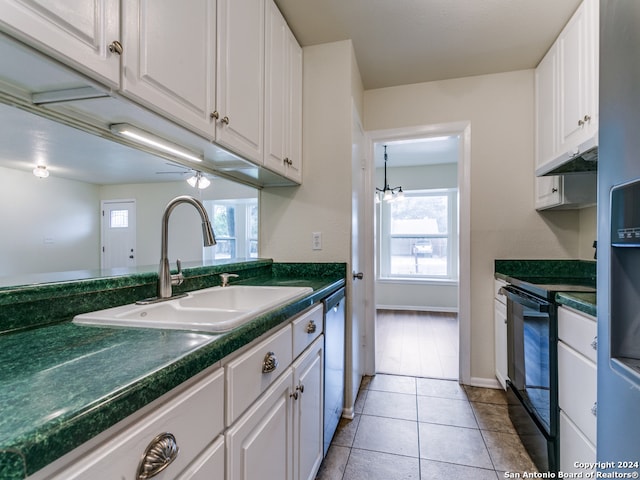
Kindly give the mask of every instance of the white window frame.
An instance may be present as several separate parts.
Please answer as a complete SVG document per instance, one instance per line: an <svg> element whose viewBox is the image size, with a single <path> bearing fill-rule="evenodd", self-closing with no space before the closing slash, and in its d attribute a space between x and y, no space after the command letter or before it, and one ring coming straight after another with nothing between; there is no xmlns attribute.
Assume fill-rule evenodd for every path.
<svg viewBox="0 0 640 480"><path fill-rule="evenodd" d="M441 188L439 189L424 189L408 190L404 192L406 197L415 196L441 196L446 195L448 199L448 224L449 230L447 234L417 235L421 238L429 237L434 238L447 237L447 271L445 275L430 275L424 274L406 275L390 274L391 266L390 244L391 236L389 231L391 210L389 202L378 203L379 211L378 239L380 247L378 251L378 269L377 280L383 283L457 283L459 275L458 256L458 246L459 242L458 233L459 214L458 209L458 199L459 193L457 188Z"/></svg>
<svg viewBox="0 0 640 480"><path fill-rule="evenodd" d="M233 236L225 237L217 234L216 238L220 240L225 239L231 239L235 240L236 256L231 258L231 260L241 258L252 258L250 255L252 241L258 242L258 238L250 238L250 209L258 203L257 198L247 198L243 199L208 200L203 202L213 225L214 223L214 217L215 207L220 205L225 207L234 206L236 231ZM215 261L216 249L216 245L212 248L203 248L203 257L205 261ZM254 258L259 257L259 251Z"/></svg>

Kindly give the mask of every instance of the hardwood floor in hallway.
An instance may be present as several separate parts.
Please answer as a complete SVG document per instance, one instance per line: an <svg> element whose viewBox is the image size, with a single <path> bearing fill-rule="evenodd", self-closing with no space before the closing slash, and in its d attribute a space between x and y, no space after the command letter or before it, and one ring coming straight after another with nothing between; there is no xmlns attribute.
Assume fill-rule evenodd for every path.
<svg viewBox="0 0 640 480"><path fill-rule="evenodd" d="M458 318L456 313L426 312L390 310L377 310L376 350L377 372L388 374L458 380Z"/></svg>

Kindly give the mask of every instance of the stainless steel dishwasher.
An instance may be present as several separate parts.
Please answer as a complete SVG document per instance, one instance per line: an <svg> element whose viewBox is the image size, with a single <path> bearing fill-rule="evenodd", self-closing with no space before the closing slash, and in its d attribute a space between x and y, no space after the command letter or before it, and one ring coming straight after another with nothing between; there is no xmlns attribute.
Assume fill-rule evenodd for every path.
<svg viewBox="0 0 640 480"><path fill-rule="evenodd" d="M345 339L345 289L342 288L323 301L324 305L324 332L325 336L324 369L324 456L326 454L342 414L344 402Z"/></svg>

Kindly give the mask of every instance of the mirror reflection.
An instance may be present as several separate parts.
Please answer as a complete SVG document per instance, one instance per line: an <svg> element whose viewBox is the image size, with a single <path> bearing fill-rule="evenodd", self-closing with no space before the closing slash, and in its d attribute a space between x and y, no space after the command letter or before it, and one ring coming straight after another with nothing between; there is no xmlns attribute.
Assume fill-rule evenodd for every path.
<svg viewBox="0 0 640 480"><path fill-rule="evenodd" d="M157 271L160 254L161 217L167 203L177 195L193 195L204 203L212 220L218 244L214 247L202 247L199 216L194 209L177 207L170 219L169 240L169 257L173 269L178 258L187 266L225 259L258 257L258 190L247 186L197 171L179 164L99 137L7 105L0 104L0 221L3 233L0 237L0 287L121 274L138 271Z"/></svg>

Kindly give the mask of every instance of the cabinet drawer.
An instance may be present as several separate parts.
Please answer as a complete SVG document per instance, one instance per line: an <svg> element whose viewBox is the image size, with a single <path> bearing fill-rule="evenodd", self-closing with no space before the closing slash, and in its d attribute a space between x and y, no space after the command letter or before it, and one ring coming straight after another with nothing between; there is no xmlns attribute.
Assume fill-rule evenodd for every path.
<svg viewBox="0 0 640 480"><path fill-rule="evenodd" d="M575 462L588 463L594 463L596 460L596 450L594 446L566 415L562 410L560 416L560 470L563 472L570 472L581 473L586 470L583 468L576 468Z"/></svg>
<svg viewBox="0 0 640 480"><path fill-rule="evenodd" d="M565 307L558 308L558 331L559 339L592 361L597 363L597 324L594 317L581 314Z"/></svg>
<svg viewBox="0 0 640 480"><path fill-rule="evenodd" d="M206 448L204 452L191 463L175 480L220 479L224 478L225 466L225 444L223 435L219 435L211 445Z"/></svg>
<svg viewBox="0 0 640 480"><path fill-rule="evenodd" d="M297 358L315 339L319 337L323 330L323 305L319 304L301 315L293 321L293 358Z"/></svg>
<svg viewBox="0 0 640 480"><path fill-rule="evenodd" d="M227 401L226 417L227 427L231 425L272 383L292 362L292 327L288 325L283 328L226 365ZM272 367L277 363L276 368L266 368L265 364L270 359L274 360Z"/></svg>
<svg viewBox="0 0 640 480"><path fill-rule="evenodd" d="M596 444L596 417L592 410L596 403L597 394L596 388L597 376L595 364L562 342L558 342L558 363L559 403L560 407L573 422L585 435L591 443Z"/></svg>
<svg viewBox="0 0 640 480"><path fill-rule="evenodd" d="M185 469L223 429L224 393L224 371L220 368L184 392L171 399L100 446L67 469L51 477L56 480L81 480L89 478L97 480L110 480L114 479L133 480L137 477L137 473L142 456L149 445L158 436L166 432L174 436L180 452L175 459L166 469L154 476L154 480L166 480L175 479L178 473Z"/></svg>

